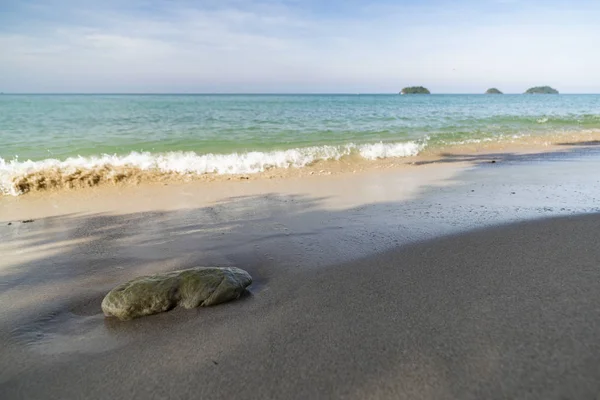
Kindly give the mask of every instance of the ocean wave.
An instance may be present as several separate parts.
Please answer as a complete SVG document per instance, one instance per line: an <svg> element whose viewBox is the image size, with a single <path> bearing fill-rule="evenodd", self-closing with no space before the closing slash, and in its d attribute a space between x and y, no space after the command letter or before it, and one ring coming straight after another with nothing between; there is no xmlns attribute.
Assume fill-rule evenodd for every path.
<svg viewBox="0 0 600 400"><path fill-rule="evenodd" d="M372 160L396 157L416 156L426 145L426 140L419 142L378 143L357 145L352 143L339 146L326 145L267 152L254 151L243 153L219 154L198 154L194 152L171 152L165 153L133 152L127 155L106 155L86 157L74 157L63 160L49 159L38 161L0 160L0 194L14 196L33 191L53 189L96 186L105 183L112 183L149 180L159 177L214 174L219 175L253 174L276 168L301 168L319 161L338 160L343 157L355 155L367 160Z"/></svg>

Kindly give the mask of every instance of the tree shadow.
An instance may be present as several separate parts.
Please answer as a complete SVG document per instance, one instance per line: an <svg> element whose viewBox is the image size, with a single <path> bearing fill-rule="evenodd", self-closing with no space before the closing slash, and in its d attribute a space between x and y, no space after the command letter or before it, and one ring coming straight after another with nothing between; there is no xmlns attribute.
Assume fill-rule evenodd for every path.
<svg viewBox="0 0 600 400"><path fill-rule="evenodd" d="M300 196L281 196L268 194L261 196L229 199L214 205L193 209L134 213L121 215L98 214L92 215L67 215L39 219L29 224L18 224L0 227L2 245L22 254L22 258L31 260L4 267L2 273L2 292L19 287L34 291L40 286L51 286L57 282L81 280L82 285L89 276L97 276L106 283L143 273L149 273L206 264L231 265L241 263L251 270L253 264L243 252L234 247L243 243L244 247L280 236L306 236L318 233L319 229L313 232L282 232L253 234L252 227L272 226L271 232L278 229L272 216L284 214L286 219L296 218L316 208L322 199L311 199Z"/></svg>
<svg viewBox="0 0 600 400"><path fill-rule="evenodd" d="M576 142L568 142L558 143L558 145L563 146L595 146L600 145L600 140L590 140L592 141Z"/></svg>
<svg viewBox="0 0 600 400"><path fill-rule="evenodd" d="M548 161L559 162L572 160L584 156L595 156L599 154L600 150L592 147L599 144L600 141L590 141L592 142L574 143L560 143L559 146L573 146L571 149L548 152L522 153L509 152L497 153L465 154L441 153L439 159L414 162L414 165L420 165L468 162L478 166L491 166L497 163L512 163L533 162Z"/></svg>

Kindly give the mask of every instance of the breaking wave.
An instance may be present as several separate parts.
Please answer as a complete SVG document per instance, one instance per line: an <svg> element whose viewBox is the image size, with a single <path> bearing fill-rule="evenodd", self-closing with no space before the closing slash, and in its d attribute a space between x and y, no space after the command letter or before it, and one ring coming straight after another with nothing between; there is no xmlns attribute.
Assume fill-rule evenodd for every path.
<svg viewBox="0 0 600 400"><path fill-rule="evenodd" d="M167 179L171 177L196 176L211 174L220 175L253 174L276 168L302 168L318 161L337 160L349 156L358 156L367 160L372 160L396 157L416 156L426 145L426 141L420 142L378 143L357 145L352 143L339 146L326 145L267 152L254 151L243 153L219 154L198 154L194 152L172 152L164 153L134 152L127 155L106 155L86 157L72 157L64 160L48 159L38 161L0 160L0 194L14 196L33 191L54 189L97 186L106 183L130 182L135 183L147 180Z"/></svg>

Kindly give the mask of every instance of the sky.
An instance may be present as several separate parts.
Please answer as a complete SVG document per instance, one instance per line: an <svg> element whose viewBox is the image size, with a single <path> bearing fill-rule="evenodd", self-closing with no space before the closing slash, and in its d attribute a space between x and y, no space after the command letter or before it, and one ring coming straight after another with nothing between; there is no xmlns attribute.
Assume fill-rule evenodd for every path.
<svg viewBox="0 0 600 400"><path fill-rule="evenodd" d="M0 92L50 93L397 93L404 86L423 85L435 93L480 93L493 86L507 93L521 93L531 86L550 85L565 93L600 93L600 0L395 0L93 0L0 0Z"/></svg>

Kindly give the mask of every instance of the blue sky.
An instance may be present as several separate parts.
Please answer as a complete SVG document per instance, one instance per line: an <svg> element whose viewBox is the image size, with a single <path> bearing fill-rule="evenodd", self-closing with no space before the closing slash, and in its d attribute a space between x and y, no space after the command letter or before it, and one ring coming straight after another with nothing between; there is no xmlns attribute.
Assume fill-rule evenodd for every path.
<svg viewBox="0 0 600 400"><path fill-rule="evenodd" d="M453 0L394 1L390 0L305 0L102 0L0 0L0 92L284 92L393 93L408 85L423 85L438 93L479 93L493 86L507 92L523 92L527 87L549 84L566 93L600 92L600 1L596 0Z"/></svg>

